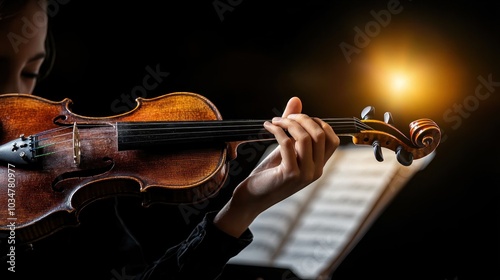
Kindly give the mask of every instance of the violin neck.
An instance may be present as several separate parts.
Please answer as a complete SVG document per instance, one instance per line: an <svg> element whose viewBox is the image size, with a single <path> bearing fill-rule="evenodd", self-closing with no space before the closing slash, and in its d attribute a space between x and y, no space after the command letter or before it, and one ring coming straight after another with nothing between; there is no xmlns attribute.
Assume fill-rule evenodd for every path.
<svg viewBox="0 0 500 280"><path fill-rule="evenodd" d="M178 121L156 122L123 122L117 123L118 141L118 149L122 150L145 149L153 146L196 143L214 143L243 142L269 140L275 139L274 135L265 130L263 124L265 120L211 120L209 121ZM323 120L332 126L337 135L350 135L367 128L358 118L330 118Z"/></svg>

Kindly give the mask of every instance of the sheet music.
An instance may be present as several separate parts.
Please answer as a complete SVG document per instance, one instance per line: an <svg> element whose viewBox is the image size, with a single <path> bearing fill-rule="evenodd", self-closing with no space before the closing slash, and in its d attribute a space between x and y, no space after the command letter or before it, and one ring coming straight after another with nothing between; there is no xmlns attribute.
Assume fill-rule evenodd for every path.
<svg viewBox="0 0 500 280"><path fill-rule="evenodd" d="M230 263L281 267L290 269L302 279L317 279L318 275L326 268L345 250L348 244L354 237L384 191L401 169L412 174L420 169L426 164L427 160L416 160L408 167L403 166L397 162L394 152L387 150L383 150L387 156L383 162L376 161L371 147L347 145L340 146L325 167L323 176L311 185L283 201L275 205L260 215L250 227L254 235L254 242L238 255L231 259Z"/></svg>

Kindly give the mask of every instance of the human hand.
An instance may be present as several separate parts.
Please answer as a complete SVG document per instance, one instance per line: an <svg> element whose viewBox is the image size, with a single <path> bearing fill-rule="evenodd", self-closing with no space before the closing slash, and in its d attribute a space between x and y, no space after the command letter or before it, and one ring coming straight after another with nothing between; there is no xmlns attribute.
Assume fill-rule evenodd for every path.
<svg viewBox="0 0 500 280"><path fill-rule="evenodd" d="M261 213L273 205L302 189L319 178L322 174L324 165L340 144L340 140L333 130L330 125L317 118L313 118L301 113L302 104L299 98L294 97L289 100L282 118L275 118L270 122L265 122L264 127L270 132L274 134L279 146L272 152L253 170L251 174L236 187L231 198L215 218L214 223L221 229L234 236L239 236L251 223ZM289 132L289 137L285 131Z"/></svg>

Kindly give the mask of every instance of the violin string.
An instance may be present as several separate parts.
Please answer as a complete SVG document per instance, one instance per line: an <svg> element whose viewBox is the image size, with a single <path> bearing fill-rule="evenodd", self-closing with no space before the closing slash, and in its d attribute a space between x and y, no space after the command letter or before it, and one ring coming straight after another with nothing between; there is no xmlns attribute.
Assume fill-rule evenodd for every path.
<svg viewBox="0 0 500 280"><path fill-rule="evenodd" d="M73 126L63 126L65 127L60 127L48 130L35 134L36 137L34 142L38 148L43 148L54 145L66 142L67 141L71 141L73 136ZM109 127L109 124L77 124L77 128L94 127ZM50 142L52 143L42 145L41 143L47 141L52 141L57 138L65 137L67 136L71 136L71 139L62 140L57 142ZM60 132L66 130L71 130L70 132L60 133ZM45 136L44 138L40 138L40 136ZM54 133L56 135L50 135Z"/></svg>
<svg viewBox="0 0 500 280"><path fill-rule="evenodd" d="M263 122L266 120L247 121L249 120L223 121L219 121L182 121L146 122L135 122L128 123L140 128L138 128L126 128L125 131L144 131L161 130L168 131L173 129L178 130L187 129L191 130L202 129L207 132L220 132L221 130L236 127L241 130L244 128L250 128L255 127L259 129L263 129ZM336 118L338 119L322 119L333 127L342 129L346 128L365 129L369 130L371 128L365 124L354 118L346 118L342 119ZM109 127L111 124L77 124L77 128L96 127ZM71 125L66 127L53 129L37 134L39 136L60 131L66 129L72 129ZM64 136L64 134L58 134L60 135L52 136L51 138ZM37 139L40 141L47 140L48 138ZM153 125L158 125L159 127L152 128ZM141 128L141 126L148 126L145 128ZM71 135L72 131L67 133ZM209 129L215 129L212 131Z"/></svg>
<svg viewBox="0 0 500 280"><path fill-rule="evenodd" d="M35 154L34 158L44 157L67 151L71 151L71 156L73 156L73 132L65 132L61 134L57 134L53 136L44 138L36 141L37 145L35 145L34 151L44 151L40 154ZM110 136L90 137L85 137L88 131L84 130L79 131L80 136L79 141L89 141L99 139L105 139L110 138ZM42 133L36 135L47 135L50 133L55 133L60 132L66 129L72 129L72 127L65 127L61 129L48 130ZM105 130L101 132L100 130L101 134L110 132L115 133L115 130ZM52 142L49 142L56 138L60 138L62 137L67 137L63 140L60 140ZM48 151L47 148L56 147ZM71 147L68 147L67 143L70 143ZM48 143L42 143L46 141ZM103 125L99 127L104 127ZM85 127L86 125L82 125Z"/></svg>
<svg viewBox="0 0 500 280"><path fill-rule="evenodd" d="M128 123L133 125L135 128L126 128L125 131L139 131L168 130L194 130L199 129L210 133L210 129L215 129L211 132L218 132L224 129L233 128L237 128L241 130L244 128L246 129L254 127L259 129L263 129L263 125L264 120L251 123L247 122L242 124L234 121L215 121L193 122L189 121L183 122L173 122L137 123ZM326 121L332 126L338 128L353 128L351 127L366 129L372 129L365 124L351 120L345 121L339 121L336 119L333 121Z"/></svg>
<svg viewBox="0 0 500 280"><path fill-rule="evenodd" d="M192 121L188 120L170 121L145 121L135 122L135 124L140 125L163 125L166 123L193 124L216 123L223 124L231 123L240 124L260 124L267 120L260 119L244 119L240 120L236 119L237 120L210 120ZM352 117L346 118L320 118L326 122L330 122L355 121L359 121L359 119Z"/></svg>
<svg viewBox="0 0 500 280"><path fill-rule="evenodd" d="M237 137L255 136L263 133L268 134L270 133L263 130L263 120L253 121L259 124L246 124L250 121L235 121L245 123L244 130L240 124L239 129L227 129L230 128L234 128L234 125L229 125L219 121L215 121L220 125L215 126L208 126L209 122L189 122L189 127L182 122L176 124L180 126L166 127L128 128L123 130L130 131L140 132L149 131L159 131L164 133L154 133L134 134L124 137L129 137L128 141L122 140L129 144L135 143L152 142L165 142L165 139L150 139L153 137L159 137L168 135L169 139L177 141L205 139L208 133L218 132L217 137L222 138L226 136ZM348 134L363 130L371 129L370 127L362 123L358 120L350 118L352 119L343 119L343 121L339 121L339 119L326 119L326 122L335 127L336 130L340 130L344 134ZM216 130L212 130L193 131L194 128L201 128L206 129L209 128L217 128ZM183 129L190 129L191 131L177 132ZM163 125L165 124L157 121L156 125ZM230 124L234 124L235 122L229 121ZM145 138L144 140L140 140L137 138ZM204 126L193 126L202 124Z"/></svg>
<svg viewBox="0 0 500 280"><path fill-rule="evenodd" d="M154 122L133 122L128 124L133 124L136 128L132 128L135 130L139 130L143 129L141 126L147 126L145 129L163 129L167 127L174 127L180 129L205 128L215 128L236 126L237 127L248 127L255 126L262 127L262 124L267 120L214 120L212 121L176 121ZM367 128L370 128L362 123L351 118L346 118L342 119L322 119L331 125L342 124L358 124Z"/></svg>
<svg viewBox="0 0 500 280"><path fill-rule="evenodd" d="M270 134L262 129L264 128L261 126L244 130L240 129L229 130L227 129L223 131L218 130L208 131L199 131L177 132L172 133L167 130L172 130L172 128L162 128L163 133L151 133L128 136L137 140L134 141L129 141L126 143L158 142L165 142L165 139L153 140L152 137L157 137L168 136L169 139L177 141L205 139L207 137L207 133L218 132L217 136L221 138L229 136L242 138L246 137L248 138L252 136ZM40 149L59 144L72 141L72 138L60 141L48 143L49 144L40 145L41 141L40 140L37 149ZM98 137L81 137L81 141L86 140L88 141L109 138L109 136L100 136ZM337 129L347 129L351 131L353 125L344 125L340 126L337 126ZM66 133L63 135L57 135L53 138L64 136L72 136L72 133ZM83 130L79 132L83 136L87 131ZM112 131L105 130L100 133L104 134ZM48 141L53 139L47 138L42 141ZM141 129L141 131L150 131L147 129ZM138 140L140 138L147 138L143 140ZM177 131L180 128L176 127Z"/></svg>
<svg viewBox="0 0 500 280"><path fill-rule="evenodd" d="M36 146L35 150L44 149L48 147L53 146L67 142L71 142L73 140L71 139L66 139L68 140L63 140L56 142L49 142L48 144L42 145L36 145L35 148Z"/></svg>
<svg viewBox="0 0 500 280"><path fill-rule="evenodd" d="M151 139L151 137L158 137L167 136L176 141L186 141L191 140L206 139L208 133L216 133L218 137L230 136L243 138L258 135L263 133L274 139L263 127L264 120L216 120L214 121L185 121L133 122L127 123L140 128L126 128L125 131L144 132L157 131L161 133L133 134L134 140L126 143L159 142L165 142L165 139ZM72 142L73 132L68 132L60 133L61 131L70 130L73 126L67 126L48 130L37 134L36 146L35 150L40 150L63 143ZM329 119L322 119L340 133L344 130L348 130L344 133L353 133L360 130L370 130L371 128L356 118L327 118ZM108 127L113 129L108 130L104 129L100 131L101 135L110 132L116 133L115 126L107 123L103 124L80 124L76 123L77 128L91 128ZM82 141L84 140L88 141L106 138L110 138L110 136L88 137L84 137L86 130L82 129L80 132ZM51 155L57 152L71 150L71 148L61 149L57 149L38 155L36 157ZM63 138L71 135L71 138L53 142L53 140ZM41 136L46 136L43 138L37 138ZM139 139L145 137L144 141ZM182 130L192 130L190 131L180 131ZM150 127L155 125L159 127ZM48 141L48 143L42 143Z"/></svg>
<svg viewBox="0 0 500 280"><path fill-rule="evenodd" d="M42 142L49 141L53 141L54 139L68 136L72 136L72 133L70 132L66 133L65 133L57 135L51 137L41 138L43 139L37 138L38 139L34 142L38 145L41 145ZM47 145L51 145L59 143L60 142L54 142L50 144L45 144ZM67 140L63 140L61 141L65 141Z"/></svg>
<svg viewBox="0 0 500 280"><path fill-rule="evenodd" d="M173 129L173 128L159 130L157 129L152 130L156 133L132 134L127 137L155 137L164 136L175 137L177 136L182 137L192 135L195 137L202 136L200 137L208 136L208 134L217 132L217 136L230 136L247 135L266 134L270 133L260 127L258 128L249 128L244 130L240 129L226 129L222 130L200 131L193 131L177 132L178 128ZM346 130L347 131L353 133L352 126L344 126L340 127L337 127L337 130L342 131ZM140 130L143 131L149 131L151 130L145 129ZM170 132L170 130L174 131L176 132ZM127 129L126 131L131 131Z"/></svg>
<svg viewBox="0 0 500 280"><path fill-rule="evenodd" d="M242 130L242 125L237 127L233 125L215 126L209 126L207 122L204 122L205 125L201 126L192 126L192 123L188 126L161 127L155 128L127 128L122 131L156 131L154 130L163 131L167 131L168 135L180 134L184 135L187 133L198 133L203 132L208 133L212 132L225 133L231 133L231 134L240 132L253 133L263 131L263 127L261 123L257 125L244 125ZM357 129L372 129L366 125L355 122L353 126L352 122L347 123L343 122L328 122L337 129L348 129L352 128ZM68 132L63 134L58 134L54 136L43 138L37 138L36 144L48 140L52 140L57 137L62 137L72 135L72 132ZM56 129L52 131L46 131L37 135L44 135L50 133L57 132L64 129L69 129L69 126L62 129ZM161 136L166 134L164 133L158 133L154 134L150 133L143 136ZM181 129L189 129L192 131L184 132L170 132L173 131L183 130ZM94 139L106 138L110 136L104 137L95 137ZM105 133L109 131L103 130L101 132ZM145 125L140 123L135 125ZM115 132L114 128L111 132ZM159 124L166 124L164 123L156 123ZM51 145L50 143L45 146ZM230 128L236 128L234 129L228 129ZM51 144L57 144L57 142Z"/></svg>
<svg viewBox="0 0 500 280"><path fill-rule="evenodd" d="M58 149L54 151L48 152L41 154L36 154L34 157L36 158L43 157L51 155L62 152L67 151L72 151L72 148L68 148L64 149Z"/></svg>
<svg viewBox="0 0 500 280"><path fill-rule="evenodd" d="M59 127L52 129L40 132L35 135L38 136L38 137L44 135L51 133L57 132L63 130L67 129L70 127L68 126L62 126L64 127Z"/></svg>

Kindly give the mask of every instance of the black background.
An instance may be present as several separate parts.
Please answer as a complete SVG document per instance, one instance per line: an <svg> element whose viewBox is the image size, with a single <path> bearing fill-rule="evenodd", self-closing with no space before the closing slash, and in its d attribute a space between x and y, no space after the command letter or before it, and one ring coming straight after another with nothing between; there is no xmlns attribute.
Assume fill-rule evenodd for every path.
<svg viewBox="0 0 500 280"><path fill-rule="evenodd" d="M285 107L287 99L295 95L303 99L305 113L322 117L343 116L358 116L363 107L370 104L383 111L391 111L403 133L410 121L423 116L434 119L444 131L443 140L432 163L414 178L398 195L336 271L331 279L482 279L489 275L488 279L499 279L500 256L499 235L499 151L495 129L500 128L497 116L499 86L463 120L458 129L444 119L443 112L473 95L478 84L477 77L492 75L492 81L500 81L499 50L500 11L493 1L399 1L404 11L392 17L390 24L383 29L361 53L351 56L354 63L349 64L338 45L342 42L353 43L354 26L362 27L373 18L369 11L387 9L388 1L181 1L164 1L160 4L148 1L85 1L73 0L55 7L51 23L56 45L55 63L50 76L40 83L35 93L56 101L68 97L72 99L74 112L88 116L107 116L120 113L112 104L124 96L133 100L135 88L141 85L148 66L170 74L143 96L148 98L175 91L192 91L208 97L217 107L225 119L240 118L270 118ZM397 30L413 34L423 50L453 54L465 72L459 80L450 82L461 85L438 106L415 105L395 106L386 97L369 95L355 86L366 82L367 76L354 65L362 62L378 40L384 40L384 34ZM164 221L144 218L137 234L158 251L182 237L197 218L187 226L174 210L170 225L164 230ZM224 202L230 190L225 190L211 202L210 208L216 208ZM213 3L224 3L232 7L219 15ZM95 232L95 236L85 236L96 243L108 244ZM447 44L432 44L428 37L436 37ZM81 254L84 245L73 248L75 256ZM100 223L91 218L87 228ZM94 253L95 263L100 261L99 252ZM244 279L242 274L227 279ZM432 105L433 98L426 97L425 101ZM99 209L98 215L105 217L104 210Z"/></svg>

